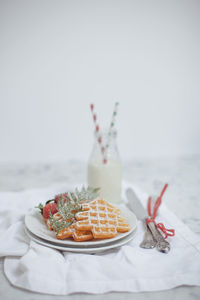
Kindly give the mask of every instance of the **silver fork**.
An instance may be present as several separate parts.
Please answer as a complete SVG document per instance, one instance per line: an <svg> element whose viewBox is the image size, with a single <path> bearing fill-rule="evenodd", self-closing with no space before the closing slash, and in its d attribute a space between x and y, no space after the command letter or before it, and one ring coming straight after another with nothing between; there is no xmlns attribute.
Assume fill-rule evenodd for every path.
<svg viewBox="0 0 200 300"><path fill-rule="evenodd" d="M168 241L166 241L161 233L155 226L151 226L151 223L150 225L150 231L152 231L152 234L155 238L157 242L156 245L157 250L164 253L168 253L170 250L170 245ZM157 198L156 196L152 196L151 199L151 209L153 209L156 202ZM158 210L157 214L157 216L159 212ZM152 214L152 211L151 212Z"/></svg>

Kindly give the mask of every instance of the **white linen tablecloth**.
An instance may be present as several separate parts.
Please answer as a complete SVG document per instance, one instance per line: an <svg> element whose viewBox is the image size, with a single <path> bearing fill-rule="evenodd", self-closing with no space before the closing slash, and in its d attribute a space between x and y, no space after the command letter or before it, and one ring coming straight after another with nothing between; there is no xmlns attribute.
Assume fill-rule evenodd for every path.
<svg viewBox="0 0 200 300"><path fill-rule="evenodd" d="M171 251L167 254L160 253L155 249L148 250L138 247L141 241L144 233L144 229L142 224L139 220L136 234L132 241L120 248L118 248L94 255L68 252L63 252L37 244L29 239L24 232L24 217L28 210L41 202L45 203L46 199L50 199L56 194L73 189L75 187L64 185L59 185L46 189L41 189L29 190L21 192L0 192L0 256L5 257L4 264L4 271L7 278L14 286L32 291L48 294L63 295L79 292L98 294L112 291L129 292L151 291L166 290L181 285L200 285L200 238L195 234L172 213L167 208L164 204L160 207L158 221L162 221L168 228L175 228L176 233L175 237L167 239L171 242ZM128 183L123 183L123 197L125 200L125 188L132 187L144 205L146 205L147 195Z"/></svg>

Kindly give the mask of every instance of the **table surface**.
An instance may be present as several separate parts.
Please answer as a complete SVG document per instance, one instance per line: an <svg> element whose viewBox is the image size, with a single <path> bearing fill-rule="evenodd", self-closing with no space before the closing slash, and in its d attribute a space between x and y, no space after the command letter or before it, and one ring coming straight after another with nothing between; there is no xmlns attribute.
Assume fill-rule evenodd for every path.
<svg viewBox="0 0 200 300"><path fill-rule="evenodd" d="M168 183L169 185L167 196L165 202L169 209L174 212L177 216L195 232L200 235L200 202L198 198L200 193L200 157L196 156L195 157L179 158L173 158L145 160L136 160L123 162L123 179L131 182L142 190L150 194L155 194L161 188L164 183ZM47 187L53 184L68 182L69 183L86 182L87 164L79 161L73 160L73 161L54 163L20 164L0 164L0 191L20 191L31 188ZM3 270L3 259L0 259L0 299L8 300L18 298L22 300L59 299L66 299L71 300L82 299L109 300L114 299L116 300L125 298L138 300L147 299L164 299L179 299L186 300L195 299L200 299L200 287L190 286L181 286L170 290L155 292L129 293L111 293L100 295L76 294L65 296L54 296L35 293L13 287L8 281L4 275Z"/></svg>

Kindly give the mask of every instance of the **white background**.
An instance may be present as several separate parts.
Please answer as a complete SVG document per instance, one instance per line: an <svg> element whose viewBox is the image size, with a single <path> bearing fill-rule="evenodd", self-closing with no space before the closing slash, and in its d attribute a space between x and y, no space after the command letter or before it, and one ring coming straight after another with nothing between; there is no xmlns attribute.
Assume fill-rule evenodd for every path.
<svg viewBox="0 0 200 300"><path fill-rule="evenodd" d="M94 126L89 107L90 102L94 102L101 128L109 125L115 100L120 103L116 124L118 132L118 145L122 159L126 160L134 158L184 156L200 154L200 123L199 116L200 108L199 89L200 69L200 1L188 0L149 1L103 0L57 1L29 0L0 0L0 162L16 162L61 161L71 159L87 160L92 147Z"/></svg>

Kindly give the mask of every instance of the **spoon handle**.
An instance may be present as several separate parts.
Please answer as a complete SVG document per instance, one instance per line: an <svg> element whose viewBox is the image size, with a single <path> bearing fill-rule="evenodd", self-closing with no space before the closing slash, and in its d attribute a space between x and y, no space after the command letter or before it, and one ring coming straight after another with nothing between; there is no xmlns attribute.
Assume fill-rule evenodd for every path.
<svg viewBox="0 0 200 300"><path fill-rule="evenodd" d="M147 226L148 226L153 236L157 243L156 246L157 250L163 253L168 253L170 250L170 246L169 242L167 242L157 228L153 222L149 222Z"/></svg>

